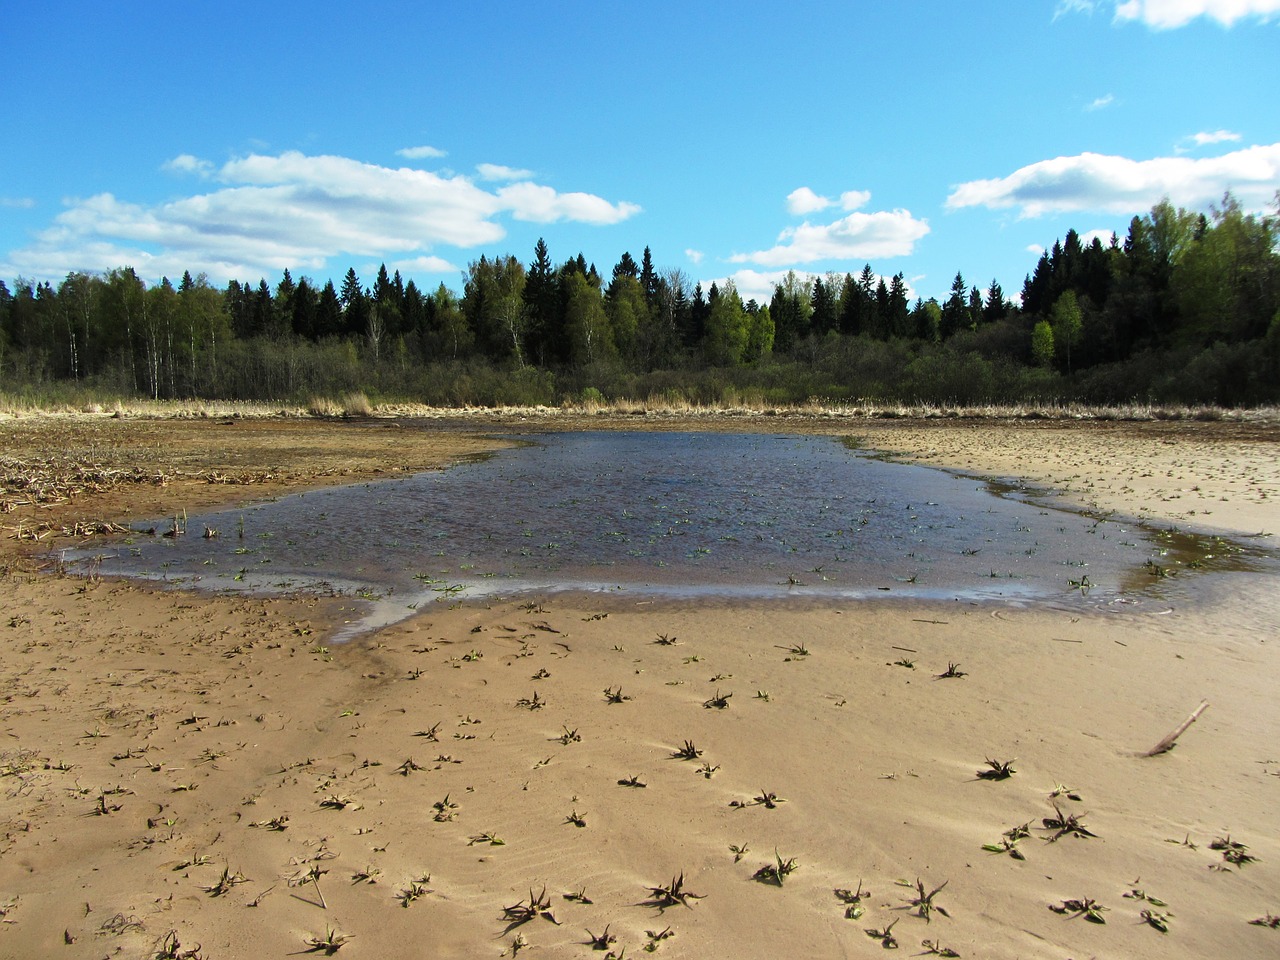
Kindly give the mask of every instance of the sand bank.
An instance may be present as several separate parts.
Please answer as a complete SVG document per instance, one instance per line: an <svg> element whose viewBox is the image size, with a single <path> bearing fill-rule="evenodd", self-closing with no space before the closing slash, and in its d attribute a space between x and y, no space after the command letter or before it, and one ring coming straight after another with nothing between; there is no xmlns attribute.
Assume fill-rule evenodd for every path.
<svg viewBox="0 0 1280 960"><path fill-rule="evenodd" d="M1155 593L1100 608L1074 593L1053 604L654 604L629 596L526 598L483 605L436 604L407 621L340 646L325 640L358 610L345 599L212 597L42 573L22 551L61 543L55 531L74 520L136 518L396 469L422 469L477 452L487 442L464 424L426 433L375 424L62 424L38 429L24 420L4 424L7 456L47 470L49 500L8 486L3 578L0 779L0 956L152 957L196 948L208 958L291 955L334 933L342 956L639 956L648 947L668 957L879 956L886 927L908 956L945 948L967 957L1258 957L1280 950L1280 931L1249 921L1280 913L1280 842L1273 826L1280 788L1275 587L1253 574L1214 577L1173 603ZM1276 437L1226 424L1126 425L857 423L821 426L921 462L1034 481L1098 508L1249 533L1274 529L1280 478ZM1211 705L1166 755L1140 757L1205 698ZM1097 901L1104 925L1074 914L1069 901ZM1015 772L1003 780L977 776L1004 762ZM683 874L683 900L658 892ZM45 539L13 540L20 523Z"/></svg>

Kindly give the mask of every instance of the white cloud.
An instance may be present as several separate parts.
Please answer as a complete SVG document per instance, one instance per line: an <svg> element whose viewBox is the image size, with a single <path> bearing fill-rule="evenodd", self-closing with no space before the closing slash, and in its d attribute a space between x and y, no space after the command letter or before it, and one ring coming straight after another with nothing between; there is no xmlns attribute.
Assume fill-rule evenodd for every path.
<svg viewBox="0 0 1280 960"><path fill-rule="evenodd" d="M1241 140L1240 134L1225 130L1219 130L1211 132L1199 132L1193 135L1192 139L1199 146L1207 145L1225 142L1235 142Z"/></svg>
<svg viewBox="0 0 1280 960"><path fill-rule="evenodd" d="M583 193L558 193L552 188L527 181L500 188L497 193L503 209L510 210L515 219L540 223L549 223L561 220L570 220L599 225L607 225L622 221L640 212L641 208L634 204L625 202L612 204L594 195Z"/></svg>
<svg viewBox="0 0 1280 960"><path fill-rule="evenodd" d="M801 216L818 212L835 205L838 202L817 194L807 186L798 188L787 196L787 209L791 214ZM869 191L852 190L841 194L838 203L845 211L853 211L865 205L870 199L871 195Z"/></svg>
<svg viewBox="0 0 1280 960"><path fill-rule="evenodd" d="M532 179L535 175L532 171L500 165L487 163L478 164L476 169L482 179L488 181L507 181Z"/></svg>
<svg viewBox="0 0 1280 960"><path fill-rule="evenodd" d="M394 169L338 156L313 156L290 151L277 156L255 154L230 161L215 170L187 154L168 163L173 170L209 171L221 186L211 191L149 206L122 201L109 193L66 201L67 206L29 247L9 254L10 268L45 277L61 276L70 270L107 268L128 263L142 271L144 264L164 264L159 272L203 271L220 278L255 276L288 268L322 269L333 256L410 257L441 244L464 248L495 242L507 235L499 216L542 222L570 220L592 224L613 224L638 212L639 207L582 193L562 193L533 183L515 184L491 193L465 178L408 168Z"/></svg>
<svg viewBox="0 0 1280 960"><path fill-rule="evenodd" d="M35 207L36 203L33 198L25 197L0 197L0 207L4 207L18 209L30 209Z"/></svg>
<svg viewBox="0 0 1280 960"><path fill-rule="evenodd" d="M1115 96L1109 93L1101 97L1097 98L1085 107L1086 112L1093 112L1107 107L1115 102Z"/></svg>
<svg viewBox="0 0 1280 960"><path fill-rule="evenodd" d="M1180 28L1200 16L1208 17L1229 28L1238 20L1253 18L1266 22L1280 14L1280 0L1059 0L1053 17L1055 21L1064 15L1078 13L1091 14L1100 6L1114 6L1114 21L1119 22L1139 21L1156 30Z"/></svg>
<svg viewBox="0 0 1280 960"><path fill-rule="evenodd" d="M1053 19L1056 20L1065 15L1073 13L1093 14L1096 4L1095 0L1060 0L1056 7Z"/></svg>
<svg viewBox="0 0 1280 960"><path fill-rule="evenodd" d="M1246 209L1263 210L1280 187L1280 143L1246 148L1214 158L1165 157L1139 161L1123 157L1088 153L1037 162L1019 169L1002 178L971 181L956 186L946 200L948 209L983 206L993 209L1020 208L1021 217L1036 217L1055 213L1084 210L1130 213L1144 212L1166 195L1175 205L1199 209L1220 200L1225 191L1231 191Z"/></svg>
<svg viewBox="0 0 1280 960"><path fill-rule="evenodd" d="M688 248L684 251L687 258L696 265L701 263L704 258L705 254L701 251L692 248Z"/></svg>
<svg viewBox="0 0 1280 960"><path fill-rule="evenodd" d="M1183 154L1201 147L1210 146L1221 143L1237 142L1242 139L1240 134L1230 131L1221 129L1216 131L1202 131L1184 138L1175 145L1174 149L1177 154Z"/></svg>
<svg viewBox="0 0 1280 960"><path fill-rule="evenodd" d="M162 169L176 173L189 173L207 177L212 171L214 165L209 161L200 159L190 154L182 154L162 164Z"/></svg>
<svg viewBox="0 0 1280 960"><path fill-rule="evenodd" d="M409 159L425 159L440 158L447 155L446 151L430 146L424 145L420 146L402 148L396 151L396 155Z"/></svg>
<svg viewBox="0 0 1280 960"><path fill-rule="evenodd" d="M831 199L817 195L810 187L804 186L792 191L786 198L788 211L794 215L804 215L820 211L832 205Z"/></svg>
<svg viewBox="0 0 1280 960"><path fill-rule="evenodd" d="M1026 251L1038 257L1046 252L1046 248L1039 244L1032 243L1026 246Z"/></svg>
<svg viewBox="0 0 1280 960"><path fill-rule="evenodd" d="M1116 4L1115 17L1117 21L1139 21L1156 30L1179 28L1201 15L1210 18L1229 28L1238 20L1253 18L1266 22L1280 14L1280 0L1126 0Z"/></svg>
<svg viewBox="0 0 1280 960"><path fill-rule="evenodd" d="M840 202L842 208L847 211L853 211L859 209L868 203L872 194L868 191L860 191L854 190L841 193Z"/></svg>
<svg viewBox="0 0 1280 960"><path fill-rule="evenodd" d="M398 270L404 273L461 273L461 268L440 257L432 255L425 255L412 258L397 260L388 265L393 271Z"/></svg>
<svg viewBox="0 0 1280 960"><path fill-rule="evenodd" d="M704 292L709 290L713 282L722 289L727 281L732 281L744 303L752 298L762 305L768 305L773 297L775 287L784 281L788 274L794 272L802 285L811 282L815 277L827 282L828 274L803 271L792 271L785 269L760 271L744 267L726 276L700 280ZM904 283L908 299L913 299L918 295L913 285L914 280L923 279L918 277ZM876 274L873 281L873 286L882 280L887 286L891 281L892 277ZM860 270L848 271L857 279L860 275Z"/></svg>
<svg viewBox="0 0 1280 960"><path fill-rule="evenodd" d="M908 210L900 210L869 213L854 212L829 224L812 224L808 222L782 231L775 246L769 249L729 257L731 262L740 263L749 262L764 266L778 266L808 263L820 260L865 260L910 254L918 240L929 232L927 221L915 219Z"/></svg>
<svg viewBox="0 0 1280 960"><path fill-rule="evenodd" d="M758 304L767 305L773 296L774 288L785 276L787 271L770 271L762 272L743 268L726 277L721 277L701 281L704 292L708 292L713 283L723 290L726 282L731 281L744 303L754 298Z"/></svg>
<svg viewBox="0 0 1280 960"><path fill-rule="evenodd" d="M1092 245L1094 239L1099 239L1104 247L1109 246L1115 231L1111 229L1095 229L1084 232L1080 236L1080 242L1083 247L1087 247Z"/></svg>

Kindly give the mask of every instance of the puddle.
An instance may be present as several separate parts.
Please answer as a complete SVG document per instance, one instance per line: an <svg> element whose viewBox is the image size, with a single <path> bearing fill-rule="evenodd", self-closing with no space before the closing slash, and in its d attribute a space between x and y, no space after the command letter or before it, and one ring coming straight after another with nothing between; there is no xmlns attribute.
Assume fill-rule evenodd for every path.
<svg viewBox="0 0 1280 960"><path fill-rule="evenodd" d="M1027 491L977 478L867 457L830 437L745 434L580 432L525 437L522 445L440 472L308 492L243 509L190 516L185 537L144 536L72 560L96 565L102 574L143 577L208 588L261 591L320 590L362 597L372 605L365 628L400 619L432 601L536 591L603 591L647 597L836 598L899 597L985 599L1089 598L1090 602L1170 594L1192 569L1264 569L1275 561L1263 548L1201 534L1149 530L1134 522L1067 511Z"/></svg>

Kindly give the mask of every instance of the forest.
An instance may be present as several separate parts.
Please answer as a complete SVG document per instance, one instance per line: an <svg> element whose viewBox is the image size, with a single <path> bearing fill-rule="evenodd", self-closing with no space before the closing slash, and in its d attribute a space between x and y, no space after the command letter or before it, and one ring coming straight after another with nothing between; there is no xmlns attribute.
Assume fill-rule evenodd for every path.
<svg viewBox="0 0 1280 960"><path fill-rule="evenodd" d="M0 393L39 402L145 398L296 401L360 391L376 399L454 406L528 405L628 399L700 404L842 402L977 404L1145 402L1251 406L1280 402L1280 191L1274 215L1247 213L1229 193L1206 212L1187 211L1164 201L1131 220L1126 236L1084 243L1073 229L1046 250L1013 298L994 280L981 289L957 272L945 301L911 299L902 272L886 279L867 264L858 274L786 275L767 304L743 300L730 281L705 290L678 269L656 269L648 247L638 262L626 252L605 276L579 254L557 265L540 239L527 265L515 256L483 257L467 266L459 293L443 284L427 291L383 266L368 286L349 268L340 286L285 272L273 287L265 278L216 287L198 272L149 286L127 265L99 274L72 272L59 283L0 280Z"/></svg>

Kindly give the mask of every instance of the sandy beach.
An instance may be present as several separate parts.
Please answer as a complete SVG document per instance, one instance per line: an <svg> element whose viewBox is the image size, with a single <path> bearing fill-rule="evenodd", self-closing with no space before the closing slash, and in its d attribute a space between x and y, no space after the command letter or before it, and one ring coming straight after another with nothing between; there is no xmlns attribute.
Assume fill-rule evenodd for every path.
<svg viewBox="0 0 1280 960"><path fill-rule="evenodd" d="M1022 958L1280 956L1280 705L1280 607L1273 574L1180 572L1192 587L1101 606L1073 593L1054 603L874 602L653 603L639 598L562 595L434 605L399 623L340 644L329 638L361 612L352 598L219 596L64 575L50 554L95 536L86 525L144 520L329 484L438 468L493 448L510 430L637 427L631 420L482 415L427 423L23 417L0 421L0 599L0 827L0 957L236 957L315 954L371 957L871 957L896 944L904 955ZM705 422L655 418L644 427L836 433L892 458L1027 483L1067 505L1252 539L1280 528L1280 423L1260 422L937 421L744 417ZM1167 753L1142 756L1206 700L1210 704Z"/></svg>

